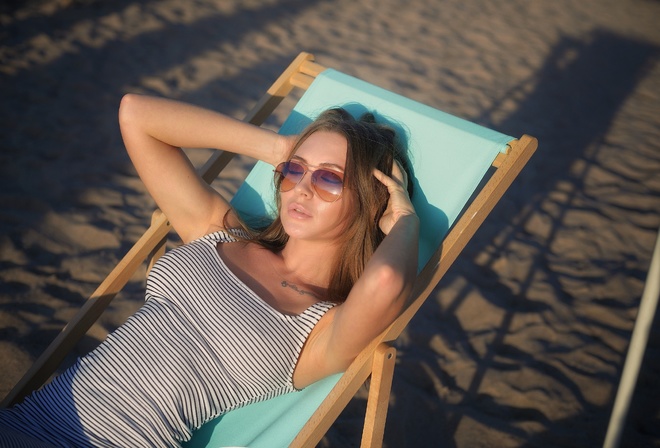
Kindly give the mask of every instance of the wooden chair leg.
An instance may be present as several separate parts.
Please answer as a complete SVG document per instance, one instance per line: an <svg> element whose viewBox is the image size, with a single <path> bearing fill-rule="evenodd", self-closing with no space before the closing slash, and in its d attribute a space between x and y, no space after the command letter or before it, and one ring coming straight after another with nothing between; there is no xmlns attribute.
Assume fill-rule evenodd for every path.
<svg viewBox="0 0 660 448"><path fill-rule="evenodd" d="M156 261L164 254L166 249L167 234L154 248L150 253L147 259L148 264L147 265L146 275L148 275ZM160 209L156 209L153 213L151 223L153 226L158 221L163 214Z"/></svg>
<svg viewBox="0 0 660 448"><path fill-rule="evenodd" d="M387 343L381 343L376 349L374 356L366 414L361 444L361 448L380 448L382 445L385 425L396 358L396 349Z"/></svg>

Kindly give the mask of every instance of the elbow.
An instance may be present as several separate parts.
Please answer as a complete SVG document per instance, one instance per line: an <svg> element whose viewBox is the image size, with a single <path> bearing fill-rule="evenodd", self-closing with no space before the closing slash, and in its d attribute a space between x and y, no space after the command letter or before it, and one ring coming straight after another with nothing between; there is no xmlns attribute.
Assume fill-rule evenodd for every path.
<svg viewBox="0 0 660 448"><path fill-rule="evenodd" d="M398 314L403 308L412 289L413 279L408 272L402 270L388 264L384 264L378 268L378 271L373 278L373 287L377 292L373 297L382 297L381 305L385 308L394 311Z"/></svg>
<svg viewBox="0 0 660 448"><path fill-rule="evenodd" d="M139 106L139 95L129 93L124 95L121 99L118 114L118 119L121 130L124 131L130 124L134 122L137 115L136 110Z"/></svg>
<svg viewBox="0 0 660 448"><path fill-rule="evenodd" d="M128 93L123 96L119 105L118 118L120 132L127 151L130 155L136 150L143 151L145 139L149 137L151 133L149 127L149 103L146 96Z"/></svg>
<svg viewBox="0 0 660 448"><path fill-rule="evenodd" d="M402 290L404 283L404 276L401 272L390 265L386 264L380 266L375 279L376 283L381 289L394 292Z"/></svg>

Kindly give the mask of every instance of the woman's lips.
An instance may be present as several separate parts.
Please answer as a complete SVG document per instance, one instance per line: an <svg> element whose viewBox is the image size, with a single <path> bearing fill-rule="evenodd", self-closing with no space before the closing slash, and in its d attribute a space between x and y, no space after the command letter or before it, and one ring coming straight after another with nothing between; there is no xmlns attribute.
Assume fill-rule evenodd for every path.
<svg viewBox="0 0 660 448"><path fill-rule="evenodd" d="M297 219L302 219L311 218L311 214L306 208L301 205L297 203L294 203L289 205L287 209L290 216Z"/></svg>

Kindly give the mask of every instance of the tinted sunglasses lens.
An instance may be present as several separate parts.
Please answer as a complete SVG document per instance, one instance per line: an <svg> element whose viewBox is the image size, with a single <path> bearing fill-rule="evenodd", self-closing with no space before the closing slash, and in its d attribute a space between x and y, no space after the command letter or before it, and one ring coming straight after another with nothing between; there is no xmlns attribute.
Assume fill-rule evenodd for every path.
<svg viewBox="0 0 660 448"><path fill-rule="evenodd" d="M341 175L335 172L324 169L318 169L312 173L312 185L317 195L323 200L329 202L334 202L340 197L343 190L343 179ZM290 161L281 163L276 167L275 172L277 173L280 191L287 192L291 190L299 183L306 172L306 167L298 163Z"/></svg>
<svg viewBox="0 0 660 448"><path fill-rule="evenodd" d="M343 188L343 178L337 173L324 169L320 169L313 172L312 176L312 180L315 190L319 197L325 201L332 202L338 199L341 195Z"/></svg>
<svg viewBox="0 0 660 448"><path fill-rule="evenodd" d="M305 173L305 168L302 166L294 162L283 162L277 166L276 171L280 176L280 190L286 192L294 188L300 181Z"/></svg>

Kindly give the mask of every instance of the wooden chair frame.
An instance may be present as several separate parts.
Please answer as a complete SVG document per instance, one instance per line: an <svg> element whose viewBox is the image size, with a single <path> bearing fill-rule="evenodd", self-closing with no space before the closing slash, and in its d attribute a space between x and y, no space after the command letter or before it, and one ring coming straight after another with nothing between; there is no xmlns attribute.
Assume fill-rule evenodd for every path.
<svg viewBox="0 0 660 448"><path fill-rule="evenodd" d="M537 140L524 134L520 139L510 142L508 152L499 154L493 162L495 172L452 228L443 242L417 277L412 294L413 300L400 317L359 355L294 440L291 447L313 447L318 443L357 391L371 374L371 381L361 447L381 447L397 350L390 345L400 334L415 314L527 162L537 147ZM153 215L151 225L33 365L2 402L3 407L19 402L28 394L46 382L69 352L95 322L118 292L123 288L145 259L149 259L149 267L165 250L165 241L171 227L166 217L157 210ZM260 126L294 88L307 89L318 74L325 70L310 53L301 53L280 76L243 120ZM225 151L215 151L199 172L206 182L211 183L235 155Z"/></svg>

